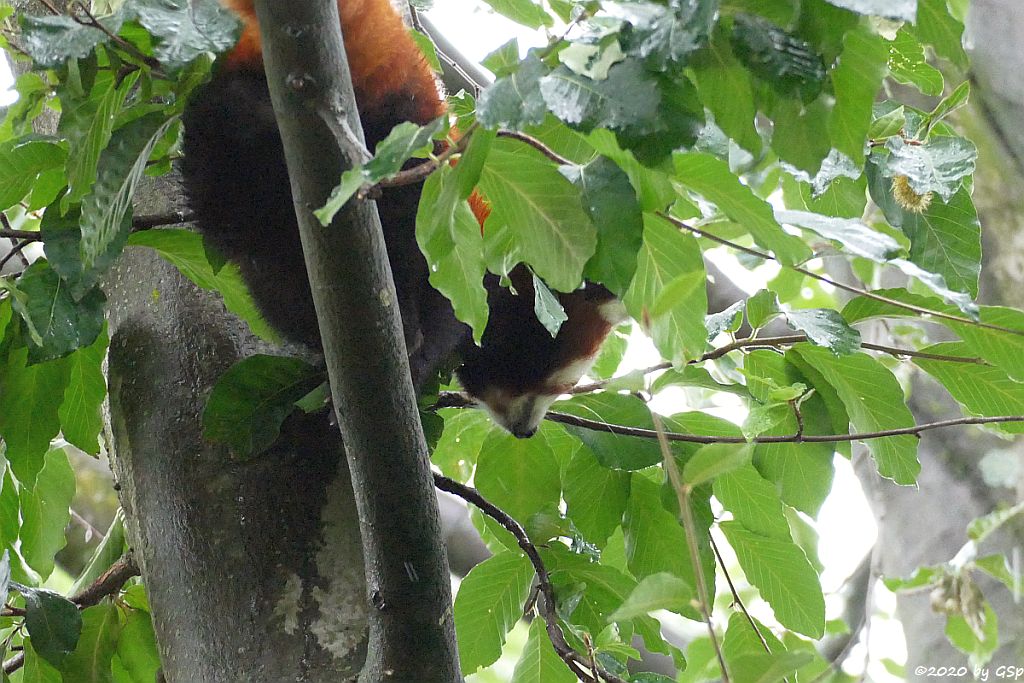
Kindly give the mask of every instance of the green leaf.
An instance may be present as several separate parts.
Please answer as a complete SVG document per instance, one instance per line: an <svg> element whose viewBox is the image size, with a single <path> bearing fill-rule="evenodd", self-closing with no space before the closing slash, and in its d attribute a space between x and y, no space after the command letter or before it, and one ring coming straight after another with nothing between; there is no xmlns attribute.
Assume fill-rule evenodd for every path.
<svg viewBox="0 0 1024 683"><path fill-rule="evenodd" d="M739 145L756 156L761 150L761 139L754 126L756 109L750 75L733 54L729 44L728 35L723 25L719 24L716 28L710 46L695 56L693 67L698 91L705 106L712 112L717 126Z"/></svg>
<svg viewBox="0 0 1024 683"><path fill-rule="evenodd" d="M784 541L791 540L790 528L786 518L783 505L775 485L762 477L753 466L745 465L721 474L714 481L714 495L744 528L759 535Z"/></svg>
<svg viewBox="0 0 1024 683"><path fill-rule="evenodd" d="M830 4L868 16L878 16L911 23L916 19L917 0L827 0Z"/></svg>
<svg viewBox="0 0 1024 683"><path fill-rule="evenodd" d="M270 447L277 438L284 419L295 410L295 403L320 383L322 373L304 361L297 358L265 355L254 355L240 361L227 370L218 380L211 393L203 413L204 437L213 441L226 444L238 454L244 456L257 454Z"/></svg>
<svg viewBox="0 0 1024 683"><path fill-rule="evenodd" d="M138 183L144 175L146 164L153 149L176 119L168 119L162 112L154 112L136 120L115 131L99 162L96 182L82 203L81 228L81 260L83 269L87 272L107 265L110 258L120 253L130 230L131 200ZM178 3L185 0L170 0Z"/></svg>
<svg viewBox="0 0 1024 683"><path fill-rule="evenodd" d="M638 583L622 605L608 617L608 622L622 621L663 609L678 612L690 606L695 597L694 588L684 580L668 573L657 573L648 576Z"/></svg>
<svg viewBox="0 0 1024 683"><path fill-rule="evenodd" d="M568 668L556 652L546 631L543 619L535 618L531 625L528 638L512 675L511 683L576 683L578 679Z"/></svg>
<svg viewBox="0 0 1024 683"><path fill-rule="evenodd" d="M131 6L138 12L139 22L155 37L154 55L167 70L176 71L207 52L220 53L235 45L239 34L239 23L234 14L214 0L135 0Z"/></svg>
<svg viewBox="0 0 1024 683"><path fill-rule="evenodd" d="M525 525L534 513L558 509L561 493L561 486L558 462L543 430L531 439L518 439L503 431L493 430L481 448L474 480L480 494Z"/></svg>
<svg viewBox="0 0 1024 683"><path fill-rule="evenodd" d="M538 320L553 338L557 336L559 330L568 317L558 299L543 282L536 275L531 274L534 291L534 312Z"/></svg>
<svg viewBox="0 0 1024 683"><path fill-rule="evenodd" d="M601 466L588 448L580 448L573 456L566 469L563 478L564 497L566 504L566 514L585 539L599 548L603 548L609 537L621 523L629 496L630 478L629 473L608 469Z"/></svg>
<svg viewBox="0 0 1024 683"><path fill-rule="evenodd" d="M614 16L624 19L631 24L630 30L619 34L625 53L643 58L651 69L661 71L688 66L688 56L704 46L716 22L718 0L682 0L663 5L652 3L613 3L606 9Z"/></svg>
<svg viewBox="0 0 1024 683"><path fill-rule="evenodd" d="M964 81L957 86L951 94L941 100L922 122L919 135L925 139L935 126L954 111L967 104L970 93L970 81Z"/></svg>
<svg viewBox="0 0 1024 683"><path fill-rule="evenodd" d="M159 230L150 230L133 233L128 240L128 245L153 249L162 258L177 268L182 274L201 288L220 292L227 309L248 323L251 331L262 339L272 342L278 340L278 335L262 318L243 280L236 264L228 263L216 270L211 263L201 235L189 230L164 228Z"/></svg>
<svg viewBox="0 0 1024 683"><path fill-rule="evenodd" d="M58 169L63 165L68 153L62 146L55 143L41 140L12 140L0 144L0 209L6 209L16 204L32 191L40 175L53 169Z"/></svg>
<svg viewBox="0 0 1024 683"><path fill-rule="evenodd" d="M1024 515L1024 501L1015 505L1007 507L1002 507L988 514L972 520L968 527L968 537L976 543L980 543L1001 527L1016 517Z"/></svg>
<svg viewBox="0 0 1024 683"><path fill-rule="evenodd" d="M922 213L905 212L902 229L911 241L909 260L928 272L940 275L947 286L954 291L965 292L975 298L978 293L978 283L981 267L981 229L976 209L967 189L962 187L948 202L935 201Z"/></svg>
<svg viewBox="0 0 1024 683"><path fill-rule="evenodd" d="M373 158L364 164L346 171L342 175L340 184L334 188L324 207L313 212L323 226L328 226L338 212L363 184L373 185L387 179L392 178L401 171L406 161L431 149L434 137L445 128L447 121L446 117L440 117L423 126L407 121L403 122L394 127L385 139L377 144Z"/></svg>
<svg viewBox="0 0 1024 683"><path fill-rule="evenodd" d="M97 178L97 167L101 154L108 144L125 100L139 79L139 72L130 73L120 80L115 73L103 71L98 74L92 87L84 93L64 82L57 89L61 104L61 116L57 131L68 140L68 155L66 169L68 192L62 199L62 208L78 202L90 191Z"/></svg>
<svg viewBox="0 0 1024 683"><path fill-rule="evenodd" d="M735 16L732 38L733 48L737 57L744 62L749 70L782 94L798 94L805 103L815 98L821 90L825 76L825 69L821 58L809 44L796 35L787 32L771 22L753 15L742 14Z"/></svg>
<svg viewBox="0 0 1024 683"><path fill-rule="evenodd" d="M686 463L682 472L684 481L692 487L702 484L750 463L753 448L753 444L710 444L700 447Z"/></svg>
<svg viewBox="0 0 1024 683"><path fill-rule="evenodd" d="M520 66L521 61L527 61L520 59L520 50L517 38L512 38L498 48L492 51L481 60L480 64L493 73L498 79L515 72Z"/></svg>
<svg viewBox="0 0 1024 683"><path fill-rule="evenodd" d="M37 474L44 466L45 456L51 441L59 433L60 425L58 411L67 380L67 370L64 364L55 362L27 365L27 350L18 349L10 352L0 384L0 432L6 445L6 457L14 474L21 484L31 488L35 483Z"/></svg>
<svg viewBox="0 0 1024 683"><path fill-rule="evenodd" d="M39 260L32 264L17 281L17 288L27 299L22 306L19 299L15 299L15 308L40 337L31 339L28 351L28 359L31 364L61 358L80 348L90 346L96 341L104 326L104 315L105 297L99 289L92 289L76 301L68 287L46 261Z"/></svg>
<svg viewBox="0 0 1024 683"><path fill-rule="evenodd" d="M644 221L636 194L625 172L607 157L599 156L584 166L563 166L558 170L571 182L580 189L583 207L597 229L597 244L595 253L585 265L584 276L589 280L602 283L618 296L624 295L632 281L637 268L637 254L643 242Z"/></svg>
<svg viewBox="0 0 1024 683"><path fill-rule="evenodd" d="M48 68L58 67L68 60L88 57L97 44L107 43L109 36L100 29L82 23L67 15L45 16L36 16L23 12L19 12L21 31L18 38L18 44L32 59L35 64ZM119 29L124 17L119 13L101 19L104 26L115 35Z"/></svg>
<svg viewBox="0 0 1024 683"><path fill-rule="evenodd" d="M100 452L98 436L103 426L101 410L106 394L106 387L103 365L106 355L108 340L106 333L102 333L92 345L78 349L67 359L68 371L68 382L58 414L61 422L61 432L66 440L85 452L95 455Z"/></svg>
<svg viewBox="0 0 1024 683"><path fill-rule="evenodd" d="M795 98L776 97L766 112L773 121L771 146L784 164L794 166L797 172L789 171L796 177L806 176L808 181L814 179L817 186L817 176L823 176L822 168L825 161L833 151L828 130L828 124L831 108L824 97L819 97L806 104Z"/></svg>
<svg viewBox="0 0 1024 683"><path fill-rule="evenodd" d="M549 26L553 23L551 18L540 5L532 0L484 0L493 10L517 23L536 30L542 27Z"/></svg>
<svg viewBox="0 0 1024 683"><path fill-rule="evenodd" d="M642 135L654 132L662 125L658 115L661 98L657 82L653 74L645 70L641 62L635 59L627 59L609 69L608 78L600 81L575 73L563 65L541 79L540 89L549 110L565 123L584 132L588 132L596 128L606 128L633 135Z"/></svg>
<svg viewBox="0 0 1024 683"><path fill-rule="evenodd" d="M978 669L988 662L999 647L998 618L996 613L987 601L983 601L979 607L982 612L980 620L980 634L962 615L950 615L947 620L946 627L946 636L955 647L966 654L970 655L970 663L974 668Z"/></svg>
<svg viewBox="0 0 1024 683"><path fill-rule="evenodd" d="M518 47L515 47L518 68L506 75L502 75L483 91L478 100L477 115L479 122L487 128L509 128L515 130L521 130L528 126L543 124L547 111L547 105L541 93L540 85L541 79L549 71L542 61L532 54L526 57L522 62L518 64Z"/></svg>
<svg viewBox="0 0 1024 683"><path fill-rule="evenodd" d="M627 470L639 470L661 462L662 454L656 441L567 425L566 430L580 439L594 454L601 465L607 468ZM557 412L595 420L608 424L618 424L653 429L653 424L648 406L635 396L608 392L586 395L577 395L570 399L556 403L553 409Z"/></svg>
<svg viewBox="0 0 1024 683"><path fill-rule="evenodd" d="M539 152L515 140L499 139L494 142L480 176L480 189L492 203L492 210L485 227L485 245L493 228L506 227L514 248L543 280L559 291L571 292L581 283L583 267L595 252L597 240L594 228L582 207L578 190Z"/></svg>
<svg viewBox="0 0 1024 683"><path fill-rule="evenodd" d="M936 54L949 60L962 69L968 68L968 59L962 43L964 25L951 15L948 9L947 0L918 0L917 17L915 32L921 42L932 45Z"/></svg>
<svg viewBox="0 0 1024 683"><path fill-rule="evenodd" d="M707 311L706 278L701 251L694 237L682 233L662 218L644 214L643 245L638 256L636 273L624 299L625 306L631 316L649 327L648 332L661 354L677 365L701 355L706 347L707 335L704 319Z"/></svg>
<svg viewBox="0 0 1024 683"><path fill-rule="evenodd" d="M786 310L785 315L790 326L797 330L804 332L811 343L827 348L837 355L845 355L854 353L860 348L861 342L860 332L850 327L838 312L832 309L812 309Z"/></svg>
<svg viewBox="0 0 1024 683"><path fill-rule="evenodd" d="M895 37L889 44L889 54L888 67L893 78L901 83L912 84L925 95L932 96L941 95L944 87L944 80L941 72L928 63L923 47L905 26L900 28Z"/></svg>
<svg viewBox="0 0 1024 683"><path fill-rule="evenodd" d="M23 642L25 657L25 663L21 683L60 683L64 680L59 671L50 664L41 656L37 652L33 646L30 638L26 638Z"/></svg>
<svg viewBox="0 0 1024 683"><path fill-rule="evenodd" d="M140 610L128 610L125 624L117 640L117 655L133 683L149 683L155 680L160 667L160 660L150 614Z"/></svg>
<svg viewBox="0 0 1024 683"><path fill-rule="evenodd" d="M25 623L32 640L34 650L51 665L59 668L67 655L76 649L83 624L81 614L75 604L53 591L20 587L19 591L24 596L26 613Z"/></svg>
<svg viewBox="0 0 1024 683"><path fill-rule="evenodd" d="M916 357L914 362L943 385L970 415L982 416L1017 415L1024 414L1024 384L1011 379L1000 368L989 365L945 361ZM962 343L949 342L926 347L923 351L935 354L971 358L971 349ZM1024 423L993 424L992 427L1009 433L1024 433Z"/></svg>
<svg viewBox="0 0 1024 683"><path fill-rule="evenodd" d="M45 580L54 570L54 555L66 545L65 528L71 519L70 506L76 490L75 476L64 450L58 448L49 450L45 457L45 463L36 480L34 488L23 486L20 490L20 501L22 520L20 531L20 548L23 556L30 566Z"/></svg>
<svg viewBox="0 0 1024 683"><path fill-rule="evenodd" d="M832 240L842 245L843 249L857 256L867 258L877 263L887 263L901 254L903 249L895 239L884 233L874 230L860 221L841 218L834 218L810 212L781 210L775 212L775 217L779 222L789 224L813 231L822 237Z"/></svg>
<svg viewBox="0 0 1024 683"><path fill-rule="evenodd" d="M964 179L974 174L977 151L973 143L964 138L952 136L933 136L923 142L908 143L898 136L888 138L886 148L890 153L885 170L886 176L905 175L912 189L918 194L923 195L936 191L946 203L962 188Z"/></svg>
<svg viewBox="0 0 1024 683"><path fill-rule="evenodd" d="M677 517L663 507L661 488L641 473L633 473L629 501L623 523L626 558L629 571L639 579L661 573L667 573L683 580L690 586L697 585L684 530ZM710 594L714 592L714 558L707 539L707 533L711 520L710 515L703 515L699 509L695 509L699 556ZM698 612L694 607L687 605L682 608L680 613L689 618L698 618ZM708 502L706 496L699 504L696 496L691 499L691 506L695 508ZM621 601L612 606L617 609ZM607 620L607 613L602 621Z"/></svg>
<svg viewBox="0 0 1024 683"><path fill-rule="evenodd" d="M535 576L533 567L525 557L518 553L505 551L486 559L471 570L462 581L454 602L454 616L462 674L470 674L482 667L488 666L498 659L507 634L522 616L524 604Z"/></svg>
<svg viewBox="0 0 1024 683"><path fill-rule="evenodd" d="M81 572L68 592L72 595L76 595L95 581L115 563L124 553L126 546L123 510L119 507L106 533L93 553L86 567Z"/></svg>
<svg viewBox="0 0 1024 683"><path fill-rule="evenodd" d="M758 245L773 252L784 264L791 265L804 262L811 257L811 251L800 239L786 233L775 219L771 205L759 198L730 171L727 163L705 153L675 153L674 158L676 176L682 184L714 203L730 219L748 229Z"/></svg>
<svg viewBox="0 0 1024 683"><path fill-rule="evenodd" d="M621 604L636 585L635 581L622 572L610 566L598 563L588 557L572 553L568 548L559 544L554 544L541 550L541 556L548 570L559 601L559 611L565 620L582 628L593 634L601 633L607 626L607 617ZM634 622L650 619L647 617L638 617Z"/></svg>
<svg viewBox="0 0 1024 683"><path fill-rule="evenodd" d="M458 176L450 169L442 169L427 178L422 191L416 221L417 241L427 261L431 284L451 301L456 317L472 328L475 342L480 342L488 320L487 292L482 282L486 271L480 225L463 198L458 197Z"/></svg>
<svg viewBox="0 0 1024 683"><path fill-rule="evenodd" d="M850 420L857 432L873 432L914 426L914 418L907 407L902 389L893 374L877 361L863 353L837 357L825 349L801 344L793 348L793 352L821 374L825 380L834 388L849 414ZM917 457L917 439L912 435L899 435L868 440L867 444L882 476L889 478L900 484L912 485L921 469Z"/></svg>
<svg viewBox="0 0 1024 683"><path fill-rule="evenodd" d="M825 615L825 606L818 576L800 548L792 542L762 536L749 531L735 521L726 521L718 525L735 552L741 568L749 581L758 588L762 596L771 606L778 621L787 628L816 639L824 635Z"/></svg>
<svg viewBox="0 0 1024 683"><path fill-rule="evenodd" d="M813 661L814 655L809 652L779 652L767 653L763 652L741 656L729 662L730 675L736 679L751 683L776 683L780 681L787 681L789 676Z"/></svg>
<svg viewBox="0 0 1024 683"><path fill-rule="evenodd" d="M772 291L762 288L746 299L745 306L747 320L752 328L758 329L763 327L777 316L780 312L777 295Z"/></svg>
<svg viewBox="0 0 1024 683"><path fill-rule="evenodd" d="M886 69L888 50L885 42L878 35L863 29L847 32L838 64L832 71L832 80L836 99L829 125L833 147L854 161L859 168L863 163L867 135L872 121L872 107Z"/></svg>
<svg viewBox="0 0 1024 683"><path fill-rule="evenodd" d="M82 611L82 627L77 646L63 661L62 672L66 681L74 681L84 683L113 683L111 664L118 642L118 638L122 628L119 617L119 608L113 602L90 607Z"/></svg>

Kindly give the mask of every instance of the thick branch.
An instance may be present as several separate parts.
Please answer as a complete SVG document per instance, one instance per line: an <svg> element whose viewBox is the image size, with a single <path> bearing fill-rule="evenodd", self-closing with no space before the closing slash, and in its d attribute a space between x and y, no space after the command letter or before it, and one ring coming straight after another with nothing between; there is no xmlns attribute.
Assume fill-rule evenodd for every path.
<svg viewBox="0 0 1024 683"><path fill-rule="evenodd" d="M342 171L363 160L352 157L354 148L362 147L362 135L340 32L337 3L332 0L288 3L259 0L255 3L261 31L268 81L284 147L300 231L336 412L350 466L360 523L370 602L368 657L360 678L366 683L389 680L461 681L452 620L449 572L441 538L437 505L412 384L395 293L376 206L367 202L352 202L325 230L311 212L324 204ZM358 145L339 137L340 131L356 134Z"/></svg>

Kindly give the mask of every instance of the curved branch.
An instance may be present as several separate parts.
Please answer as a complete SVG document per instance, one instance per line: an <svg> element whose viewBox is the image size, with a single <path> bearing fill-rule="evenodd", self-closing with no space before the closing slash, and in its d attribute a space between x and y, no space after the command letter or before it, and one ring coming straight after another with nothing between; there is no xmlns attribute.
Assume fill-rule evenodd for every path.
<svg viewBox="0 0 1024 683"><path fill-rule="evenodd" d="M433 472L434 483L437 488L457 496L476 506L479 510L496 521L514 536L518 544L532 564L537 577L540 592L544 599L538 602L538 610L544 620L547 633L557 653L574 674L583 680L596 682L595 675L610 683L626 683L624 680L592 663L590 659L577 652L566 640L558 622L555 597L549 574L536 547L530 540L525 530L517 521L483 496L474 488ZM580 665L591 668L594 676L579 669Z"/></svg>
<svg viewBox="0 0 1024 683"><path fill-rule="evenodd" d="M130 552L123 555L92 583L77 594L68 599L82 609L96 605L104 598L118 593L123 585L130 579L140 575L140 571ZM25 655L23 651L3 662L2 671L9 675L24 665Z"/></svg>

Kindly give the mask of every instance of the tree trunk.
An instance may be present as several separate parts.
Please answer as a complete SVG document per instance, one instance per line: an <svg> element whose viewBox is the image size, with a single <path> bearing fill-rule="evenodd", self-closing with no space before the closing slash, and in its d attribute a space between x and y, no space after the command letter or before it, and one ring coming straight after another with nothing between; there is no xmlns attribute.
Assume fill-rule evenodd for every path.
<svg viewBox="0 0 1024 683"><path fill-rule="evenodd" d="M104 287L111 301L109 366L111 459L128 521L129 535L148 590L166 679L171 683L234 681L341 681L355 679L365 655L367 606L360 541L349 479L338 436L319 417L293 420L274 450L244 463L202 439L201 415L210 387L234 361L257 352L281 352L260 344L236 318L226 312L217 295L202 292L151 252L130 248ZM173 182L165 181L148 190L136 213L161 213L169 209L160 200L178 194Z"/></svg>

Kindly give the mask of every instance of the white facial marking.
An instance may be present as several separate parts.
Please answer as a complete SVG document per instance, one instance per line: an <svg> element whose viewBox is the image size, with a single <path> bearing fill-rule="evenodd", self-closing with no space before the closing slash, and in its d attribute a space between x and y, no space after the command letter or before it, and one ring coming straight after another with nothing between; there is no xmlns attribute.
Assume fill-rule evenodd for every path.
<svg viewBox="0 0 1024 683"><path fill-rule="evenodd" d="M558 398L558 394L528 394L514 395L498 389L489 389L485 395L475 399L482 406L497 424L519 438L527 438L535 433L549 408Z"/></svg>

